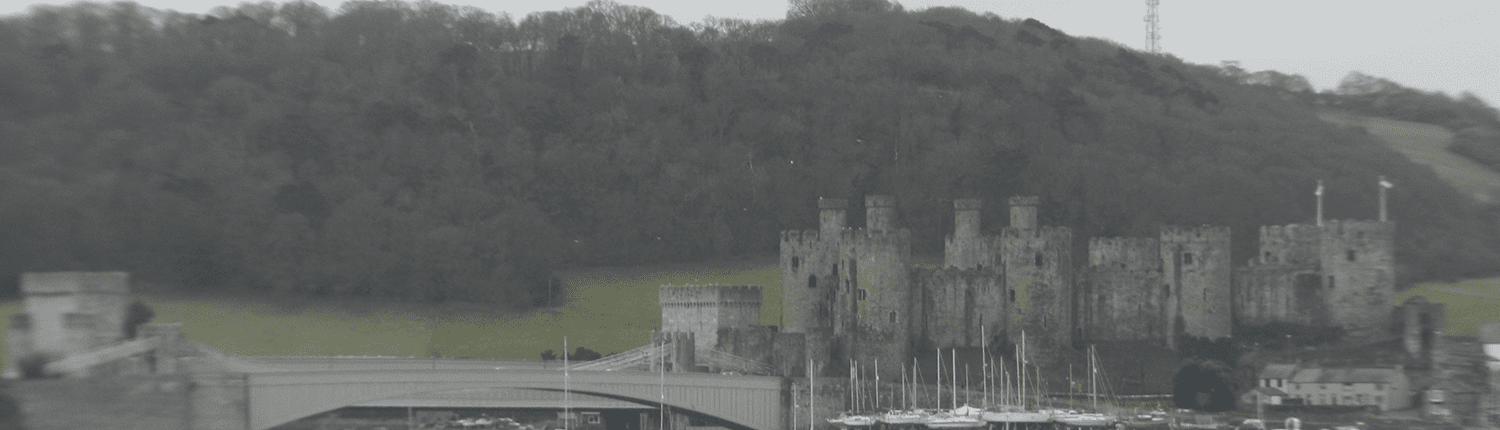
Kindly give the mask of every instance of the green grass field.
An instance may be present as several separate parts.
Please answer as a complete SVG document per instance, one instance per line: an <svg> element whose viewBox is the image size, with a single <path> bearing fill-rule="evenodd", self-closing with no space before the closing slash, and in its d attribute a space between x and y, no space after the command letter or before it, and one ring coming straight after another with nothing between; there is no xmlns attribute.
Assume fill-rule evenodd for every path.
<svg viewBox="0 0 1500 430"><path fill-rule="evenodd" d="M1417 285L1405 291L1395 294L1391 303L1397 306L1412 296L1421 295L1430 302L1446 304L1447 335L1470 336L1477 334L1478 329L1483 323L1500 321L1500 278L1488 278L1468 280L1450 284L1431 283Z"/></svg>
<svg viewBox="0 0 1500 430"><path fill-rule="evenodd" d="M1472 160L1451 152L1447 149L1454 135L1442 126L1383 118L1361 116L1339 111L1325 111L1318 115L1325 121L1345 126L1360 126L1395 150L1405 155L1414 162L1431 167L1439 176L1461 193L1471 196L1479 202L1485 204L1500 203L1500 173Z"/></svg>
<svg viewBox="0 0 1500 430"><path fill-rule="evenodd" d="M146 295L139 297L156 311L155 322L183 322L186 337L230 353L257 356L312 355L347 355L428 356L434 351L442 356L503 359L538 359L543 350L561 351L565 335L571 348L582 346L605 354L627 350L648 344L650 331L661 329L657 290L663 284L757 285L763 287L762 325L780 324L781 283L779 268L771 257L745 261L655 266L647 268L590 268L565 271L558 276L570 287L569 298L562 306L519 314L470 303L397 303L376 301L316 299L278 300L234 296L182 297ZM6 318L22 310L19 302L0 303L0 317ZM7 353L0 342L0 357Z"/></svg>

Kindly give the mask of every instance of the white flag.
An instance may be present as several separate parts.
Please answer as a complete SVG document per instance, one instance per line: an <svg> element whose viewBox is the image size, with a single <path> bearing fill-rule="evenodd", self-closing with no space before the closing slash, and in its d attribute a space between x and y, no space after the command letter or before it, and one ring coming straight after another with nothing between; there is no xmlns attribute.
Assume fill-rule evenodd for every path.
<svg viewBox="0 0 1500 430"><path fill-rule="evenodd" d="M1379 183L1381 186L1388 189L1393 187L1392 183L1383 179L1381 179Z"/></svg>
<svg viewBox="0 0 1500 430"><path fill-rule="evenodd" d="M1321 181L1320 181L1316 190L1315 191L1315 195L1318 196L1322 196L1324 191L1323 185Z"/></svg>

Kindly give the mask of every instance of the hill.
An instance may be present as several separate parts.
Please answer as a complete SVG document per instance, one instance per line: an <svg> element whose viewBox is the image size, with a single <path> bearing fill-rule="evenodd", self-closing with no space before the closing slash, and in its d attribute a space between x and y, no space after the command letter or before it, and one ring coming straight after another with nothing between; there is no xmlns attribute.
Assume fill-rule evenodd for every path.
<svg viewBox="0 0 1500 430"><path fill-rule="evenodd" d="M1417 163L1430 167L1448 184L1479 203L1492 205L1500 202L1500 173L1473 160L1449 151L1455 133L1439 125L1386 118L1363 116L1340 111L1330 111L1319 112L1319 117L1329 122L1343 126L1362 128L1372 135Z"/></svg>
<svg viewBox="0 0 1500 430"><path fill-rule="evenodd" d="M1421 167L1362 132L1321 122L1311 106L1277 88L1249 84L1234 68L1189 64L1169 55L1149 55L1103 40L1074 37L1038 21L944 8L910 11L883 0L808 0L781 22L714 19L688 28L646 9L605 1L517 18L431 2L351 2L335 14L311 2L247 4L203 16L156 11L127 2L48 7L0 20L0 152L0 294L14 292L17 273L48 270L127 270L140 280L198 290L234 290L258 294L482 301L518 310L550 302L557 268L684 261L775 252L779 230L809 227L817 197L897 196L900 223L913 230L915 253L937 255L952 224L949 199L1039 195L1043 224L1072 227L1080 256L1087 236L1152 236L1160 224L1232 226L1236 262L1253 255L1258 227L1311 220L1313 183L1326 180L1330 218L1373 218L1377 174L1392 179L1400 282L1492 274L1500 264L1495 217ZM990 204L986 229L1001 228L1004 208Z"/></svg>

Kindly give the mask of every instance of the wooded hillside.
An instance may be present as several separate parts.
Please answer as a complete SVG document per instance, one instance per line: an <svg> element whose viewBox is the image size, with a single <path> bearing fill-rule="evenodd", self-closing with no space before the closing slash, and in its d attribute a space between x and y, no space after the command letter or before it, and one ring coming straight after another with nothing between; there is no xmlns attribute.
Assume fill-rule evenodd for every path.
<svg viewBox="0 0 1500 430"><path fill-rule="evenodd" d="M643 8L598 1L581 8L514 17L429 2L353 1L332 12L309 2L249 4L203 16L157 11L127 3L46 8L0 20L0 281L13 294L19 272L46 270L128 270L139 280L265 292L490 300L522 307L544 302L551 270L562 265L632 264L775 253L779 230L815 227L816 198L891 193L899 199L900 223L912 229L918 253L937 254L951 227L953 198L985 198L987 230L1003 228L1006 196L1041 195L1043 224L1072 226L1080 251L1090 236L1147 236L1163 223L1232 226L1237 263L1253 256L1259 225L1310 221L1315 181L1326 180L1329 218L1374 218L1377 174L1389 177L1402 281L1492 273L1500 262L1496 216L1454 192L1432 174L1366 136L1319 121L1306 99L1277 85L1252 85L1231 70L1142 53L1106 41L1076 38L1036 21L943 8L911 12L880 0L799 0L784 21L754 23L722 19L685 27Z"/></svg>

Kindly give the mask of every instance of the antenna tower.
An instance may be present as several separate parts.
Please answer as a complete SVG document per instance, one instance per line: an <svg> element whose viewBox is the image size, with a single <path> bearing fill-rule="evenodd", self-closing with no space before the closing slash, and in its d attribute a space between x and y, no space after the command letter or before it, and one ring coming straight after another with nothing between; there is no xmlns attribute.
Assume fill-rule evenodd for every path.
<svg viewBox="0 0 1500 430"><path fill-rule="evenodd" d="M1161 0L1146 0L1148 11L1144 19L1146 23L1146 42L1145 47L1146 51L1155 54L1160 52L1160 37L1158 6Z"/></svg>

